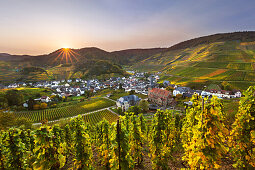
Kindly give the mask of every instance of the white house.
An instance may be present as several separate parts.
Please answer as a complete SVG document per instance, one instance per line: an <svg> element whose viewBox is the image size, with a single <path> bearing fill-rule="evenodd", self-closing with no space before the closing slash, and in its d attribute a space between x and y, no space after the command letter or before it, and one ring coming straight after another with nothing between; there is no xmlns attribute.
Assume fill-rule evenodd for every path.
<svg viewBox="0 0 255 170"><path fill-rule="evenodd" d="M51 101L50 97L47 96L43 96L40 98L41 102L47 103Z"/></svg>
<svg viewBox="0 0 255 170"><path fill-rule="evenodd" d="M28 106L28 104L27 103L23 103L23 107L27 108Z"/></svg>
<svg viewBox="0 0 255 170"><path fill-rule="evenodd" d="M175 96L179 94L183 94L182 95L185 93L192 93L192 90L188 87L177 87L177 88L173 90L173 96Z"/></svg>
<svg viewBox="0 0 255 170"><path fill-rule="evenodd" d="M234 94L236 98L240 98L242 95L243 94L239 91L235 92Z"/></svg>

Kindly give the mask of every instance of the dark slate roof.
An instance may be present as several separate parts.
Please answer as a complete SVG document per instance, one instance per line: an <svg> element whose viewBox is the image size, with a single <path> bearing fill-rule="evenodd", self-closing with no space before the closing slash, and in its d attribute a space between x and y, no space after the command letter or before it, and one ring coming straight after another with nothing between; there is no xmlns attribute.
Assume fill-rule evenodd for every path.
<svg viewBox="0 0 255 170"><path fill-rule="evenodd" d="M178 87L174 90L177 90L184 93L189 93L193 91L188 87Z"/></svg>
<svg viewBox="0 0 255 170"><path fill-rule="evenodd" d="M129 96L124 96L119 98L117 101L121 103L124 103L125 101L129 102L130 101L135 101L136 102L140 100L140 98L138 96L134 95L127 95Z"/></svg>

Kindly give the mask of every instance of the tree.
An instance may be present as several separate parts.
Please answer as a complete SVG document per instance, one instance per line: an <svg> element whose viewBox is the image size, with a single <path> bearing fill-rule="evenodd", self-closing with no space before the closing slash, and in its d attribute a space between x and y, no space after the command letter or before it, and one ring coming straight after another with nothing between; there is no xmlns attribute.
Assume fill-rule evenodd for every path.
<svg viewBox="0 0 255 170"><path fill-rule="evenodd" d="M147 100L142 100L139 102L139 106L142 110L144 114L145 113L149 110L149 104Z"/></svg>
<svg viewBox="0 0 255 170"><path fill-rule="evenodd" d="M0 112L0 129L6 129L15 125L15 119L16 121L15 116L13 113L12 113L1 111Z"/></svg>
<svg viewBox="0 0 255 170"><path fill-rule="evenodd" d="M159 83L159 88L163 88L164 86L164 84L163 83Z"/></svg>
<svg viewBox="0 0 255 170"><path fill-rule="evenodd" d="M175 89L171 86L167 86L166 89L168 91L173 91Z"/></svg>
<svg viewBox="0 0 255 170"><path fill-rule="evenodd" d="M16 105L20 105L22 104L24 100L24 96L23 95L20 91L16 90L8 90L6 93L5 97L8 101L8 105L11 106Z"/></svg>
<svg viewBox="0 0 255 170"><path fill-rule="evenodd" d="M130 92L129 90L129 95L134 95L135 94L135 90L131 90Z"/></svg>
<svg viewBox="0 0 255 170"><path fill-rule="evenodd" d="M122 84L121 82L119 85L119 89L122 90L123 89Z"/></svg>
<svg viewBox="0 0 255 170"><path fill-rule="evenodd" d="M33 110L33 107L35 103L35 101L30 97L28 101L28 108L29 110Z"/></svg>
<svg viewBox="0 0 255 170"><path fill-rule="evenodd" d="M116 112L120 115L124 115L124 114L121 107L118 107L116 110Z"/></svg>
<svg viewBox="0 0 255 170"><path fill-rule="evenodd" d="M39 104L35 104L34 106L33 104L33 109L36 110L40 109L40 105Z"/></svg>
<svg viewBox="0 0 255 170"><path fill-rule="evenodd" d="M8 106L8 100L4 97L0 97L0 108L7 108Z"/></svg>
<svg viewBox="0 0 255 170"><path fill-rule="evenodd" d="M17 124L15 125L19 127L22 126L27 129L30 129L32 126L32 122L28 119L24 117L17 119L15 124Z"/></svg>
<svg viewBox="0 0 255 170"><path fill-rule="evenodd" d="M46 109L47 108L47 104L45 103L41 103L40 106L41 109Z"/></svg>
<svg viewBox="0 0 255 170"><path fill-rule="evenodd" d="M132 112L136 115L139 115L137 114L141 113L141 108L138 106L137 105L129 107L127 112Z"/></svg>

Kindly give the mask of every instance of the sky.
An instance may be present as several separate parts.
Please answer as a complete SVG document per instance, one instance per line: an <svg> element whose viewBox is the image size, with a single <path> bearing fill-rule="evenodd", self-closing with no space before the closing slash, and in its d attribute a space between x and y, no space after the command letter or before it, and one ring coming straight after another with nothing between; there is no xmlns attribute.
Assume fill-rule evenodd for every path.
<svg viewBox="0 0 255 170"><path fill-rule="evenodd" d="M250 31L255 30L255 0L0 0L0 53L21 54L37 55L50 53L60 48L66 47L71 48L97 47L108 51L112 51L135 48L144 48L169 47L184 40L212 34L239 31Z"/></svg>

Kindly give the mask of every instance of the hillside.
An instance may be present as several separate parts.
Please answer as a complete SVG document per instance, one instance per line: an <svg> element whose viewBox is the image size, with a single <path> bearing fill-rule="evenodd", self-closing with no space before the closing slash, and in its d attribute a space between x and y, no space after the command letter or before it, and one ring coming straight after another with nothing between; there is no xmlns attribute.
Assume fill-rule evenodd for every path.
<svg viewBox="0 0 255 170"><path fill-rule="evenodd" d="M226 86L237 89L245 89L250 85L255 84L254 76L255 58L255 31L241 32L218 34L201 37L182 42L167 48L137 49L131 49L109 52L94 47L78 49L59 49L49 54L37 56L30 56L26 55L20 56L0 53L0 81L26 79L28 79L35 76L34 80L67 78L86 77L98 76L105 77L116 75L124 75L125 71L121 68L124 66L129 69L153 72L162 72L162 80L169 80L174 83L184 85L188 85L195 88L199 88L213 84L218 84L223 88ZM26 67L37 67L47 71L38 73L34 72L24 78L20 71Z"/></svg>
<svg viewBox="0 0 255 170"><path fill-rule="evenodd" d="M159 53L143 60L132 66L132 68L136 70L147 71L162 72L162 80L168 80L175 84L186 85L200 89L211 84L219 84L223 89L226 87L230 87L234 89L245 89L249 86L255 84L255 72L254 74L255 66L255 32L247 32L241 33L218 34L199 38L180 43L169 48L165 52Z"/></svg>

